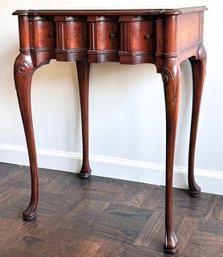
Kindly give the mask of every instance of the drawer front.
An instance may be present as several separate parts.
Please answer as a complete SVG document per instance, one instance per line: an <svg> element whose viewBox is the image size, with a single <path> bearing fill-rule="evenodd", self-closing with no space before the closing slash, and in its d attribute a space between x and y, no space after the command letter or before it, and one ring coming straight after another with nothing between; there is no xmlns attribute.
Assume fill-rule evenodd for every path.
<svg viewBox="0 0 223 257"><path fill-rule="evenodd" d="M87 51L87 26L86 19L85 17L73 16L55 16L54 19L56 27L56 59L60 61L71 61L80 60L86 57Z"/></svg>
<svg viewBox="0 0 223 257"><path fill-rule="evenodd" d="M86 23L85 19L81 17L67 16L55 16L54 20L56 24L56 45L57 49L80 49L87 48L86 43Z"/></svg>
<svg viewBox="0 0 223 257"><path fill-rule="evenodd" d="M155 31L156 31L154 18L147 16L130 16L126 15L122 16L68 16L56 15L54 16L42 17L38 16L30 17L29 21L31 34L30 39L30 46L33 51L49 51L50 57L55 58L59 61L72 61L88 59L89 62L117 62L129 64L152 62L154 61L155 51Z"/></svg>
<svg viewBox="0 0 223 257"><path fill-rule="evenodd" d="M144 21L140 22L131 22L126 26L128 26L127 31L128 29L129 39L128 47L127 51L148 51L153 49L153 40L152 36L153 30L152 31L153 23L151 22L147 21Z"/></svg>
<svg viewBox="0 0 223 257"><path fill-rule="evenodd" d="M119 39L118 35L119 31L119 25L117 21L112 17L107 17L101 16L99 17L91 17L87 20L89 21L90 35L91 40L90 41L90 50L118 50L119 48Z"/></svg>
<svg viewBox="0 0 223 257"><path fill-rule="evenodd" d="M50 59L54 58L55 40L54 35L54 31L53 18L50 16L29 16L28 20L29 24L29 45L31 52L32 57L34 66L38 66L43 63L48 63Z"/></svg>
<svg viewBox="0 0 223 257"><path fill-rule="evenodd" d="M116 49L118 50L118 33L118 24L115 22L100 22L96 24L96 34L97 32L96 41L96 49L99 50L107 50Z"/></svg>
<svg viewBox="0 0 223 257"><path fill-rule="evenodd" d="M120 22L121 31L120 46L120 50L119 54L121 63L130 63L134 64L136 63L153 62L155 53L155 31L156 31L154 18L149 16L120 16L119 20Z"/></svg>
<svg viewBox="0 0 223 257"><path fill-rule="evenodd" d="M67 49L78 48L82 48L82 49L87 47L86 44L86 23L84 22L69 22L65 23L65 38L64 47Z"/></svg>
<svg viewBox="0 0 223 257"><path fill-rule="evenodd" d="M31 17L29 18L30 26L30 33L31 31L30 40L30 44L31 48L32 48L39 49L37 48L45 49L52 48L54 45L54 40L52 39L53 31L53 27L52 20L48 17L34 16L36 17Z"/></svg>
<svg viewBox="0 0 223 257"><path fill-rule="evenodd" d="M89 24L89 41L90 39L89 45L88 58L89 62L101 62L118 61L119 41L119 28L118 17L114 16L89 16L87 20Z"/></svg>

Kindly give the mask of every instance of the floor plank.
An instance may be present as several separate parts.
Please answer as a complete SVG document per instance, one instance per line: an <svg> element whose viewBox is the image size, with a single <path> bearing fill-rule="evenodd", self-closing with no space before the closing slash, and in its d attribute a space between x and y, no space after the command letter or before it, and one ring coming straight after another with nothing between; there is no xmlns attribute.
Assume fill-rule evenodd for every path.
<svg viewBox="0 0 223 257"><path fill-rule="evenodd" d="M38 208L38 216L36 220L31 222L23 222L22 217L22 212L28 204L30 196L30 179L29 168L10 164L0 163L0 257L137 257L168 257L163 253L164 233L164 224L165 188L157 186L114 179L93 176L87 180L81 180L75 174L51 170L39 169L40 185L40 196ZM185 190L174 189L173 201L174 205L174 226L179 242L179 251L174 257L223 257L223 196L212 195L202 193L200 198L191 198Z"/></svg>

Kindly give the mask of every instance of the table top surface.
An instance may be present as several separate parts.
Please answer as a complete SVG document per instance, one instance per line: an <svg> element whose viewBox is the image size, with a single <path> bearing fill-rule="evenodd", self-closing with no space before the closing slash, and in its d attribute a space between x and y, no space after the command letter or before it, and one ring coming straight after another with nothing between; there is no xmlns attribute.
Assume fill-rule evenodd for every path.
<svg viewBox="0 0 223 257"><path fill-rule="evenodd" d="M169 8L141 9L63 9L35 10L17 10L12 14L15 15L177 15L190 13L195 12L199 12L207 10L207 6L195 6L193 7L173 8Z"/></svg>

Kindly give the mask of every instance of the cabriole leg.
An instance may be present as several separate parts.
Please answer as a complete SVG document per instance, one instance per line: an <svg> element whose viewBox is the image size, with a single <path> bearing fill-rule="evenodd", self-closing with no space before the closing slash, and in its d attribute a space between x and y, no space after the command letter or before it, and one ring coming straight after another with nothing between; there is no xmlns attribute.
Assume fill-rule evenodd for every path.
<svg viewBox="0 0 223 257"><path fill-rule="evenodd" d="M192 66L193 86L193 95L192 110L191 129L190 136L189 153L188 174L188 178L189 192L191 196L196 197L200 195L201 188L196 184L194 174L194 166L195 152L196 140L198 123L200 106L202 94L205 75L206 69L206 52L204 46L201 46L199 50L198 55L197 57L190 58L191 68Z"/></svg>
<svg viewBox="0 0 223 257"><path fill-rule="evenodd" d="M90 64L86 61L77 61L76 63L78 76L79 84L80 97L81 111L82 131L83 152L83 161L81 170L79 174L80 178L86 178L90 176L91 174L91 170L89 162L89 131L88 133L89 127L89 123L88 112L89 106L88 108L89 102L89 82Z"/></svg>
<svg viewBox="0 0 223 257"><path fill-rule="evenodd" d="M24 128L27 145L30 164L31 180L31 195L30 202L26 210L24 211L23 216L24 220L30 221L36 218L37 214L36 210L38 202L38 173L36 152L34 135L32 118L31 107L31 82L33 73L35 69L34 69L30 55L23 53L18 56L15 61L14 70L15 85L19 104L21 114Z"/></svg>
<svg viewBox="0 0 223 257"><path fill-rule="evenodd" d="M165 243L164 248L165 253L172 254L177 252L178 244L173 228L172 195L173 171L174 157L175 139L177 123L178 113L179 97L180 75L180 68L177 60L173 59L167 59L162 70L162 77L164 84L165 101L166 115L166 194L165 215L165 219L166 239Z"/></svg>

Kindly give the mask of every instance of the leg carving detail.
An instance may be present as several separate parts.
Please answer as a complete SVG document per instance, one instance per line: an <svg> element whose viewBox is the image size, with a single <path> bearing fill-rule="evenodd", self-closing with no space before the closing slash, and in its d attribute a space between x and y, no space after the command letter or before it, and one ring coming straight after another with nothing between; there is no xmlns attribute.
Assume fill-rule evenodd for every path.
<svg viewBox="0 0 223 257"><path fill-rule="evenodd" d="M86 61L77 61L76 63L78 76L79 84L80 97L81 111L82 131L83 152L83 161L81 170L79 174L80 178L88 178L91 174L91 170L89 162L89 134L88 130L89 130L88 118L89 92L89 82L90 64Z"/></svg>
<svg viewBox="0 0 223 257"><path fill-rule="evenodd" d="M34 135L32 119L31 106L31 82L33 73L35 69L32 62L30 55L23 53L18 56L15 61L14 70L14 74L15 84L19 105L23 123L27 145L29 157L30 164L31 180L31 195L30 202L26 210L24 211L23 216L24 220L30 221L36 218L37 214L36 210L38 202L38 173L36 152Z"/></svg>
<svg viewBox="0 0 223 257"><path fill-rule="evenodd" d="M196 184L194 174L194 169L195 151L196 143L197 131L199 115L201 99L202 95L204 81L206 70L206 52L204 46L202 45L199 50L197 56L195 57L190 58L191 68L192 66L193 86L193 92L192 111L191 126L190 139L189 150L188 173L188 178L189 192L191 196L196 197L200 195L201 188Z"/></svg>
<svg viewBox="0 0 223 257"><path fill-rule="evenodd" d="M177 123L178 113L179 97L180 75L180 68L177 60L173 59L167 59L162 70L162 77L164 85L165 100L166 116L166 194L165 215L165 219L166 239L164 247L164 252L170 254L176 253L178 248L178 243L173 229L173 225L172 196L172 191L173 171L174 157L175 139Z"/></svg>

